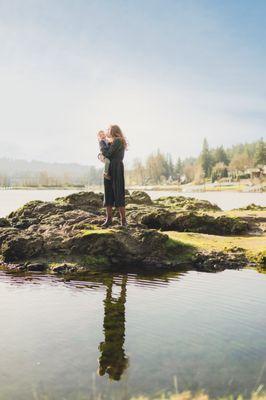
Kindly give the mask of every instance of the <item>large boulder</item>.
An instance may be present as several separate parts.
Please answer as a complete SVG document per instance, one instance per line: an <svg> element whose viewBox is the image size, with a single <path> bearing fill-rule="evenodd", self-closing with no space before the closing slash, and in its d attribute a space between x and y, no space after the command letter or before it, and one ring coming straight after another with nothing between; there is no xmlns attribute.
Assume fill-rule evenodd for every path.
<svg viewBox="0 0 266 400"><path fill-rule="evenodd" d="M12 227L7 227L3 228L0 228L0 248L1 250L1 246L4 241L15 237L20 233L19 229Z"/></svg>
<svg viewBox="0 0 266 400"><path fill-rule="evenodd" d="M12 261L17 261L34 258L42 254L43 241L43 237L35 235L34 237L25 235L18 235L18 236L6 239L2 244L1 249L3 260L7 262Z"/></svg>
<svg viewBox="0 0 266 400"><path fill-rule="evenodd" d="M167 197L161 197L155 200L154 199L154 203L174 209L180 209L194 211L218 211L222 210L215 204L212 204L212 203L206 200L199 200L199 199L182 196L169 196Z"/></svg>
<svg viewBox="0 0 266 400"><path fill-rule="evenodd" d="M89 212L95 216L103 214L102 204L103 202L103 196L101 193L87 192L79 192L63 197L56 198L55 201L47 201L47 202L38 200L30 201L15 211L11 212L6 219L5 224L8 224L20 229L26 229L31 226L43 223L44 219L48 223L53 223L53 221L59 220L64 221L64 215L69 211L74 211L81 210Z"/></svg>
<svg viewBox="0 0 266 400"><path fill-rule="evenodd" d="M46 202L38 200L34 200L27 203L23 206L16 210L10 213L7 218L12 226L22 229L28 228L30 225L39 223L43 218L49 215L54 215L71 209L70 205L64 204L58 204L52 201Z"/></svg>
<svg viewBox="0 0 266 400"><path fill-rule="evenodd" d="M81 191L83 192L74 193L69 195L65 197L59 197L55 199L55 202L61 203L63 204L70 205L72 209L81 209L87 211L93 209L91 208L95 208L97 209L102 207L103 205L103 194L101 193L97 193L90 191L91 192Z"/></svg>
<svg viewBox="0 0 266 400"><path fill-rule="evenodd" d="M15 236L9 237L3 242L1 247L2 259L4 263L12 264L12 270L16 262L19 266L19 271L23 270L22 265L31 265L28 270L35 271L40 270L44 270L43 264L43 260L48 260L59 261L63 258L65 261L64 266L56 264L55 270L53 265L46 267L54 272L82 272L93 266L116 266L125 267L134 265L139 267L146 266L174 267L184 262L183 253L188 249L179 243L172 243L168 236L155 230L150 230L139 228L134 228L124 229L119 227L111 229L98 229L92 226L87 229L78 229L61 231L59 230L52 231L48 225L46 231L41 234L40 231L33 233L30 229L19 233ZM77 268L67 262L67 260L71 261L75 260Z"/></svg>
<svg viewBox="0 0 266 400"><path fill-rule="evenodd" d="M69 246L71 249L71 254L81 254L95 257L100 256L106 259L110 265L118 264L125 266L135 264L144 264L151 263L152 259L154 265L159 264L163 265L166 261L170 262L167 244L169 240L168 236L153 230L147 230L139 228L131 228L126 230L117 228L106 230L99 229L97 230L85 230L70 239Z"/></svg>
<svg viewBox="0 0 266 400"><path fill-rule="evenodd" d="M128 193L126 196L126 204L135 204L148 205L152 205L153 203L149 195L145 192L136 190L137 191L132 191L132 193L130 195L128 191Z"/></svg>
<svg viewBox="0 0 266 400"><path fill-rule="evenodd" d="M242 234L248 231L249 226L248 222L241 220L240 218L223 216L213 216L206 214L187 211L181 211L177 212L170 209L158 207L139 207L129 209L129 217L132 222L140 224L152 229L171 230L204 233L223 235L228 235Z"/></svg>

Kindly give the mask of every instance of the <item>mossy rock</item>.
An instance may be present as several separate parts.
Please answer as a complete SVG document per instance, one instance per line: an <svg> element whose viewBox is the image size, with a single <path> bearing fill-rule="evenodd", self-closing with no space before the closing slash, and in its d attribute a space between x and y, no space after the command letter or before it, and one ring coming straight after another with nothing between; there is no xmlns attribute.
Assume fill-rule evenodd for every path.
<svg viewBox="0 0 266 400"><path fill-rule="evenodd" d="M71 205L72 207L73 208L86 210L89 208L99 208L103 206L103 195L104 194L100 193L82 191L80 192L71 194L65 197L59 197L55 199L55 202L58 202L64 204Z"/></svg>
<svg viewBox="0 0 266 400"><path fill-rule="evenodd" d="M266 211L266 207L264 206L257 205L253 203L250 204L244 207L236 209L236 210L240 210L255 211Z"/></svg>
<svg viewBox="0 0 266 400"><path fill-rule="evenodd" d="M49 265L49 260L58 264L47 268L57 273L84 272L90 267L115 266L121 268L128 266L142 266L175 268L184 263L192 263L197 251L196 246L171 239L163 231L190 232L197 232L215 235L239 235L245 233L249 228L249 223L242 219L213 212L213 206L208 202L204 202L205 206L211 208L212 216L202 211L202 206L199 212L185 209L203 204L194 199L188 199L182 196L166 198L153 202L145 192L136 191L128 195L131 199L127 207L128 229L124 229L115 225L108 229L102 229L101 225L104 219L104 210L102 206L102 194L90 192L81 192L62 197L50 202L36 201L28 202L24 206L13 212L5 219L0 227L0 255L4 263L9 263L12 270L27 271L31 268L33 272L42 269L42 261ZM257 262L265 263L264 253Z"/></svg>
<svg viewBox="0 0 266 400"><path fill-rule="evenodd" d="M70 205L64 204L58 204L55 202L47 202L36 200L27 203L22 207L10 213L7 218L12 226L16 226L21 229L28 228L30 225L39 223L42 219L42 218L46 217L50 215L55 215L72 209Z"/></svg>
<svg viewBox="0 0 266 400"><path fill-rule="evenodd" d="M3 260L7 262L11 261L30 260L30 259L40 255L42 251L43 245L43 241L42 237L38 236L18 236L10 239L5 240L2 245L1 250Z"/></svg>
<svg viewBox="0 0 266 400"><path fill-rule="evenodd" d="M0 217L0 227L10 227L11 225L10 221L6 218Z"/></svg>
<svg viewBox="0 0 266 400"><path fill-rule="evenodd" d="M201 200L193 198L182 196L169 196L167 197L161 197L155 200L154 199L154 203L175 209L180 209L194 211L221 211L221 210L216 204L212 204L212 203L206 200Z"/></svg>
<svg viewBox="0 0 266 400"><path fill-rule="evenodd" d="M126 204L137 204L148 205L152 205L153 203L150 197L146 192L142 191L132 191L131 195L128 191L128 193L126 196Z"/></svg>
<svg viewBox="0 0 266 400"><path fill-rule="evenodd" d="M129 210L130 220L143 225L150 229L172 230L188 232L194 232L216 234L224 235L229 234L235 235L236 234L242 234L247 232L249 226L247 222L235 217L219 216L212 216L207 214L185 211L181 211L177 212L166 208L154 207L143 207Z"/></svg>

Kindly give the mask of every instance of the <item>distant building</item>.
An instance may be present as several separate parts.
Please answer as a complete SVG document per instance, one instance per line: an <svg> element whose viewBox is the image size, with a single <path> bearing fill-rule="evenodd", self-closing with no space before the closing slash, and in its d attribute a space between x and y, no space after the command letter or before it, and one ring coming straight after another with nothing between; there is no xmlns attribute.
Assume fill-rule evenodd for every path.
<svg viewBox="0 0 266 400"><path fill-rule="evenodd" d="M266 176L266 165L262 165L264 166L260 166L252 168L248 168L245 172L245 174L249 175L251 179L260 178L265 178Z"/></svg>

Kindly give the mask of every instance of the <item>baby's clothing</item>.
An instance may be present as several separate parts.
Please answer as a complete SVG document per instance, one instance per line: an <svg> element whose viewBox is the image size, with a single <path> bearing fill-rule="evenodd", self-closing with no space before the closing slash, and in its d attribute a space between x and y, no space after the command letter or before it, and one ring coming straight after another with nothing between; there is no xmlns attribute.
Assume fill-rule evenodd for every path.
<svg viewBox="0 0 266 400"><path fill-rule="evenodd" d="M104 161L104 175L106 179L110 179L109 171L110 161L109 159L105 157L101 152L98 157L103 163ZM100 148L109 149L110 145L111 144L107 141L103 139L100 142Z"/></svg>

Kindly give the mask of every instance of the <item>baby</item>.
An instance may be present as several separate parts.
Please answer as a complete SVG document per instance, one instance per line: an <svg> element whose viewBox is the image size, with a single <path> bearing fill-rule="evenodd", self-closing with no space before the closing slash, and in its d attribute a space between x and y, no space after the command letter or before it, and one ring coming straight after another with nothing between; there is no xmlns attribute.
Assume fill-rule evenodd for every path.
<svg viewBox="0 0 266 400"><path fill-rule="evenodd" d="M111 177L109 174L109 172L110 160L101 153L98 154L98 159L104 163L104 175L105 179L111 179ZM110 145L106 137L106 135L104 131L100 131L98 132L98 136L100 139L100 147L103 148L108 149Z"/></svg>

